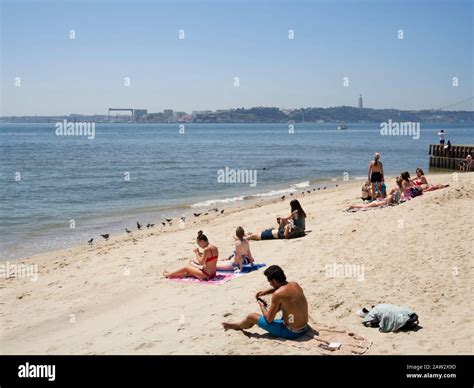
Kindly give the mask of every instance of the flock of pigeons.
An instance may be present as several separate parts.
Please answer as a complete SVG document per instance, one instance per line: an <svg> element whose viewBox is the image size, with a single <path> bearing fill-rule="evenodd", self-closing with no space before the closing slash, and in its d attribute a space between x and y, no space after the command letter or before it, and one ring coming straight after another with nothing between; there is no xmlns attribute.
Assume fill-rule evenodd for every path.
<svg viewBox="0 0 474 388"><path fill-rule="evenodd" d="M306 193L311 193L312 191L321 190L321 189L320 187L316 188L318 189L314 188L311 190L306 190ZM281 198L282 202L286 197L284 194ZM302 191L301 194L304 195L305 193L305 191ZM326 189L326 187L325 185L322 189L324 190ZM293 193L290 193L290 196L293 196ZM338 187L338 185L335 185L335 187Z"/></svg>
<svg viewBox="0 0 474 388"><path fill-rule="evenodd" d="M198 217L202 215L206 216L207 215L212 211L218 213L219 211L217 208L212 208L214 209L211 209L207 212L203 214L204 213L193 213L194 217ZM173 218L169 219L165 219L166 222L161 222L161 223L163 227L167 225L172 226ZM109 239L110 235L111 234L101 234L100 236L107 241ZM136 224L137 226L137 230L142 230L143 225L142 225L138 220ZM148 223L146 226L147 229L152 228L156 225L152 223ZM90 238L88 241L88 244L91 245L93 244L94 238ZM125 228L126 233L129 234L133 232L127 228ZM180 221L185 222L186 218L187 217L180 217ZM224 214L224 209L223 209L221 210L220 210L220 214Z"/></svg>

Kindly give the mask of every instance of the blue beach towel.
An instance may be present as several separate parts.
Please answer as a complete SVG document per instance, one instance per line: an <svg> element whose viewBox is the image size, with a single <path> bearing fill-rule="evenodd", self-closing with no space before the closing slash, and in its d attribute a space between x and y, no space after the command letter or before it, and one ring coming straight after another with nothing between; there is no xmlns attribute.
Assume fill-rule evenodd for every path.
<svg viewBox="0 0 474 388"><path fill-rule="evenodd" d="M253 264L248 264L244 265L241 272L240 273L242 274L252 272L266 266L266 264L264 263L255 263L252 265ZM228 270L226 271L222 270L217 271L226 273L231 272L235 272L232 270Z"/></svg>

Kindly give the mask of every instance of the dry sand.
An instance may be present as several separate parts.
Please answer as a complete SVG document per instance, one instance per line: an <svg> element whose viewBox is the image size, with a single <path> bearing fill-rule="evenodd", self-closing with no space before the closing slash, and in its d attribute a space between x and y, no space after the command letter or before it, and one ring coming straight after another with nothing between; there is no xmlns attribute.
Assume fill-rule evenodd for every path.
<svg viewBox="0 0 474 388"><path fill-rule="evenodd" d="M256 326L248 331L257 334L249 337L240 332L223 331L221 321L242 319L248 312L259 311L254 299L255 292L268 286L262 270L245 275L219 286L171 282L161 277L163 269L176 269L192 258L197 230L202 229L220 250L221 258L226 257L233 251L233 232L239 224L249 231L259 231L274 224L276 215L286 215L289 209L288 198L284 201L275 200L231 212L188 220L185 229L161 226L104 241L99 237L94 244L39 255L10 263L38 264L38 281L18 277L0 278L0 353L5 354L318 354L317 349L294 347L272 338ZM353 213L342 211L350 204L359 202L360 182L298 196L308 215L307 222L308 235L301 239L251 242L251 248L257 261L281 265L290 280L297 280L306 292L312 323L348 329L373 342L369 354L472 354L472 278L474 173L456 175L448 174L427 176L430 183L450 183L449 188L429 193L398 206ZM416 332L385 334L362 325L355 313L358 308L380 302L408 305L419 314L422 329ZM326 276L326 264L364 265L363 279L349 278L333 278Z"/></svg>

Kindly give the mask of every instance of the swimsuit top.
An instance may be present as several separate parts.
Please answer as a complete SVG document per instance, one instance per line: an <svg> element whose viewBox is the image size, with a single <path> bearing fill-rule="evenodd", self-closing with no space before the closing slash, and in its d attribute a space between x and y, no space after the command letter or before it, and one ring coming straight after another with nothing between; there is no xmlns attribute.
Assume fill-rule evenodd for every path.
<svg viewBox="0 0 474 388"><path fill-rule="evenodd" d="M216 255L214 256L208 257L206 261L206 263L213 261L218 259L218 255ZM211 255L212 253L212 248L211 250Z"/></svg>

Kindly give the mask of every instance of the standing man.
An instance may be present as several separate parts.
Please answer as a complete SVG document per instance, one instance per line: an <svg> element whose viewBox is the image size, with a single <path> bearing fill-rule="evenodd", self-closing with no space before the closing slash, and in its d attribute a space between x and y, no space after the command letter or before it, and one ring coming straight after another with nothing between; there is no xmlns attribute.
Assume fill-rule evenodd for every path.
<svg viewBox="0 0 474 388"><path fill-rule="evenodd" d="M272 334L273 336L288 339L297 339L307 332L308 328L308 304L302 289L296 282L287 282L286 277L282 269L279 266L273 265L263 272L272 288L263 291L257 292L256 297L262 314L256 313L250 313L241 323L222 323L225 330L243 330L248 329L256 325ZM270 294L272 295L270 307L261 297ZM282 319L275 319L276 313L281 310L282 312Z"/></svg>
<svg viewBox="0 0 474 388"><path fill-rule="evenodd" d="M445 134L444 130L440 130L440 132L438 133L440 144L440 145L444 145L445 141Z"/></svg>

